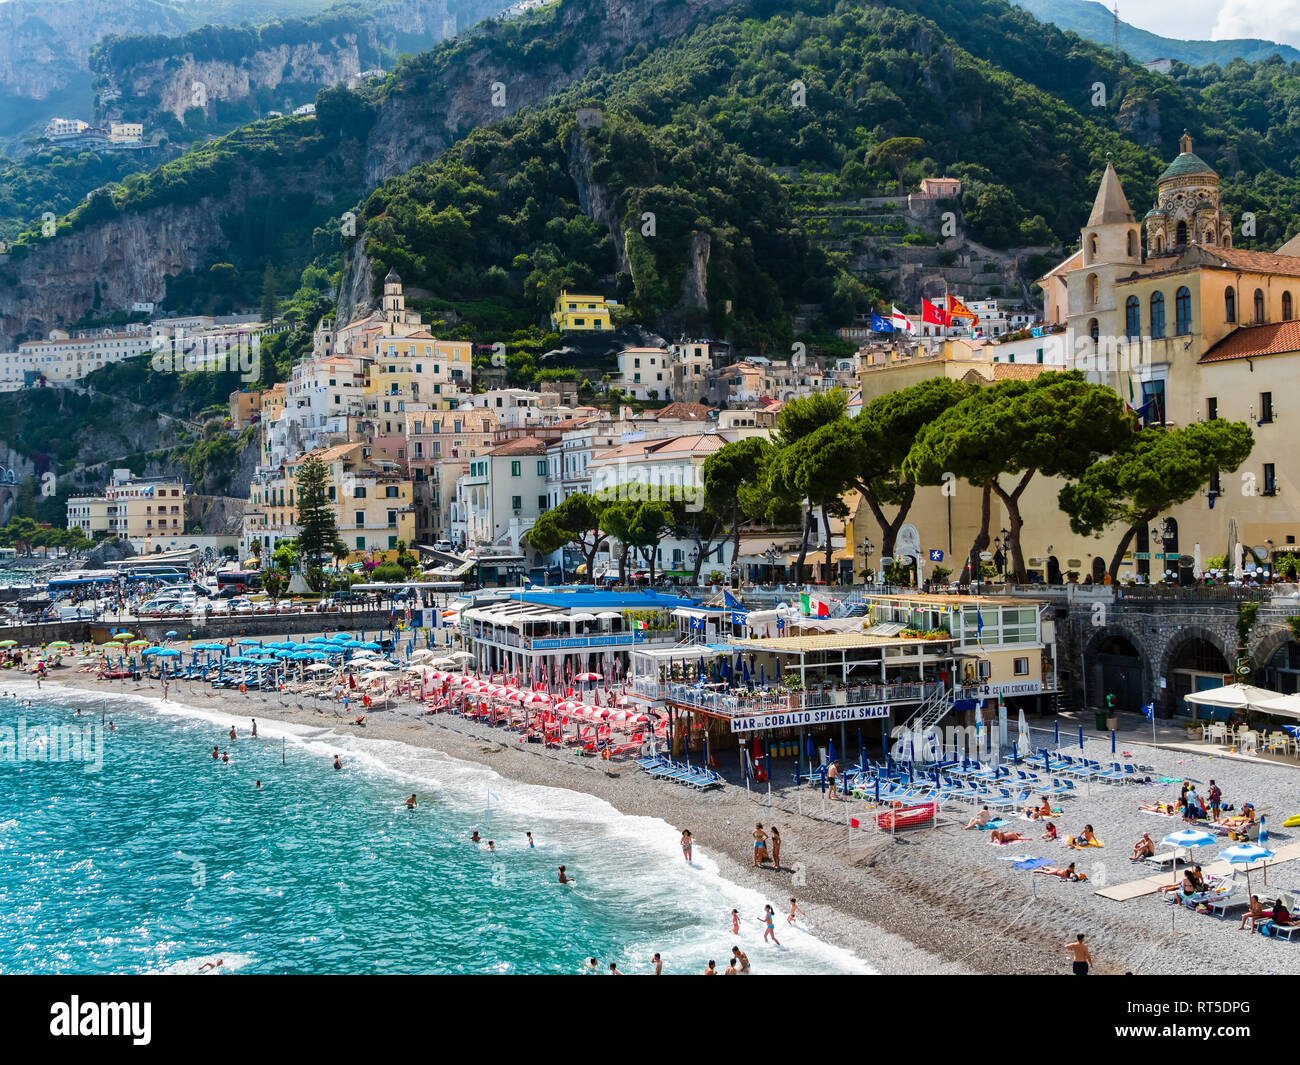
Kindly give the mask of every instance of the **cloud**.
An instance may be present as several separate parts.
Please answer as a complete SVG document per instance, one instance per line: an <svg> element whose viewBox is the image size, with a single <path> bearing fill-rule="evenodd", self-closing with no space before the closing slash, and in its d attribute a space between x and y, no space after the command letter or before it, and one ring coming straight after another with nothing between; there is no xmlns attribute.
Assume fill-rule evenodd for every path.
<svg viewBox="0 0 1300 1065"><path fill-rule="evenodd" d="M1225 0L1217 16L1212 35L1216 39L1255 37L1300 47L1300 0Z"/></svg>

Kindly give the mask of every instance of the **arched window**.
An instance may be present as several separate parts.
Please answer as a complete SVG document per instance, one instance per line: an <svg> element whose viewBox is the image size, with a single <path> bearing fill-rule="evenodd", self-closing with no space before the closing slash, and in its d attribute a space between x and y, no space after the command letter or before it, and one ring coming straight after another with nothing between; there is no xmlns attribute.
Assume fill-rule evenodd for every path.
<svg viewBox="0 0 1300 1065"><path fill-rule="evenodd" d="M1151 338L1158 339L1165 337L1165 301L1162 292L1154 292L1150 300L1150 310Z"/></svg>
<svg viewBox="0 0 1300 1065"><path fill-rule="evenodd" d="M1235 289L1229 285L1225 292L1225 321L1229 323L1235 323L1237 319Z"/></svg>
<svg viewBox="0 0 1300 1065"><path fill-rule="evenodd" d="M1094 234L1089 236L1088 241L1088 256L1087 260L1089 263L1094 262L1098 255L1098 237Z"/></svg>
<svg viewBox="0 0 1300 1065"><path fill-rule="evenodd" d="M1282 319L1289 322L1293 316L1292 294L1288 291L1283 293L1282 298Z"/></svg>
<svg viewBox="0 0 1300 1065"><path fill-rule="evenodd" d="M1176 291L1176 335L1190 335L1192 328L1191 295L1189 287L1183 286Z"/></svg>
<svg viewBox="0 0 1300 1065"><path fill-rule="evenodd" d="M1137 253L1136 247L1137 247L1136 233L1130 230L1127 235L1127 254L1129 258L1135 257Z"/></svg>
<svg viewBox="0 0 1300 1065"><path fill-rule="evenodd" d="M1092 274L1087 277L1086 285L1088 304L1090 308L1098 306L1099 298L1100 292L1098 275Z"/></svg>
<svg viewBox="0 0 1300 1065"><path fill-rule="evenodd" d="M1177 248L1182 248L1186 246L1188 237L1188 231L1186 221L1181 221L1177 223L1176 234L1176 238L1175 243Z"/></svg>
<svg viewBox="0 0 1300 1065"><path fill-rule="evenodd" d="M1265 302L1264 295L1261 289L1255 289L1253 300L1254 306L1254 320L1255 324L1263 324L1265 321Z"/></svg>
<svg viewBox="0 0 1300 1065"><path fill-rule="evenodd" d="M1126 318L1126 336L1130 339L1137 339L1140 334L1140 301L1134 294L1127 298L1125 306Z"/></svg>
<svg viewBox="0 0 1300 1065"><path fill-rule="evenodd" d="M1211 229L1207 229L1204 234L1203 242L1211 245L1216 243L1214 231Z"/></svg>
<svg viewBox="0 0 1300 1065"><path fill-rule="evenodd" d="M1090 319L1088 327L1088 332L1094 346L1094 351L1099 340L1099 323L1097 319Z"/></svg>

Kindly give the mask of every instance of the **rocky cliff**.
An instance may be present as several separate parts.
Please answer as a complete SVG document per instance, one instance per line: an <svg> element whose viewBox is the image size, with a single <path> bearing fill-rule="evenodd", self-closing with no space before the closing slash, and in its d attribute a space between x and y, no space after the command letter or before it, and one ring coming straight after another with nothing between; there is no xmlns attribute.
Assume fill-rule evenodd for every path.
<svg viewBox="0 0 1300 1065"><path fill-rule="evenodd" d="M239 159L241 177L219 196L136 209L129 203L114 218L81 224L72 234L55 236L0 266L0 350L12 347L17 334L38 335L84 314L91 307L95 280L100 282L102 303L109 306L156 298L165 291L164 276L214 261L225 241L220 220L238 213L249 197L293 187L312 191L323 203L338 198L341 185L354 188L358 200L388 178L434 157L474 127L496 121L576 81L594 67L614 67L640 43L674 38L707 16L730 7L734 0L569 0L505 28L490 22L464 39L418 57L385 84L377 95L377 117L362 142L340 142L315 173L303 169L292 149L303 140L300 124L285 123L282 148L270 147ZM344 282L358 304L368 298L369 278L361 273ZM358 168L355 182L347 171L354 164ZM368 265L355 258L356 269Z"/></svg>

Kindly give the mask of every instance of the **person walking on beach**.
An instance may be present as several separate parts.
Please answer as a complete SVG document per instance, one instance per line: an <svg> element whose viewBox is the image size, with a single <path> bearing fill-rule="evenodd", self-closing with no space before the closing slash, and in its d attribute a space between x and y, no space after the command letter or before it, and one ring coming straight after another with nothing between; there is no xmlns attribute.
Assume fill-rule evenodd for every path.
<svg viewBox="0 0 1300 1065"><path fill-rule="evenodd" d="M1207 794L1211 813L1211 820L1216 822L1219 820L1222 797L1222 792L1214 779L1210 779L1209 786Z"/></svg>
<svg viewBox="0 0 1300 1065"><path fill-rule="evenodd" d="M1072 956L1072 970L1074 975L1088 975L1089 967L1092 960L1088 946L1084 942L1085 937L1084 933L1079 933L1075 942L1066 945L1066 949Z"/></svg>
<svg viewBox="0 0 1300 1065"><path fill-rule="evenodd" d="M787 923L792 926L795 922L796 914L807 916L797 905L796 899L793 896L790 900L790 911L787 918Z"/></svg>
<svg viewBox="0 0 1300 1065"><path fill-rule="evenodd" d="M765 913L763 917L758 920L765 924L764 943L770 938L774 945L781 946L775 935L774 926L774 911L770 904L765 905Z"/></svg>
<svg viewBox="0 0 1300 1065"><path fill-rule="evenodd" d="M773 859L774 869L778 871L781 869L780 861L781 837L778 828L772 825L770 833L772 861Z"/></svg>
<svg viewBox="0 0 1300 1065"><path fill-rule="evenodd" d="M258 732L256 720L255 718L250 720L252 721L251 734L252 738L256 739L258 736Z"/></svg>
<svg viewBox="0 0 1300 1065"><path fill-rule="evenodd" d="M832 798L835 799L841 798L838 793L837 784L840 773L838 761L831 761L827 768L827 783Z"/></svg>
<svg viewBox="0 0 1300 1065"><path fill-rule="evenodd" d="M687 863L692 862L693 837L691 831L683 828L681 838L681 846L684 858Z"/></svg>
<svg viewBox="0 0 1300 1065"><path fill-rule="evenodd" d="M753 863L754 867L760 867L763 861L767 860L768 856L767 851L767 842L768 836L763 830L761 823L758 823L753 833L754 845L754 854Z"/></svg>

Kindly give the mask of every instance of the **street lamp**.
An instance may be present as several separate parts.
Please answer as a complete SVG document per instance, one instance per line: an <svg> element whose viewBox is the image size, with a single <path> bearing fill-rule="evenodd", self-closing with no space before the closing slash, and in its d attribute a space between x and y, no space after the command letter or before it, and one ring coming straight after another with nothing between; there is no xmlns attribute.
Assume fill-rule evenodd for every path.
<svg viewBox="0 0 1300 1065"><path fill-rule="evenodd" d="M863 548L863 554L866 564L864 571L864 575L868 578L869 582L874 584L874 573L871 568L870 560L875 549L873 544L869 538L864 541Z"/></svg>

